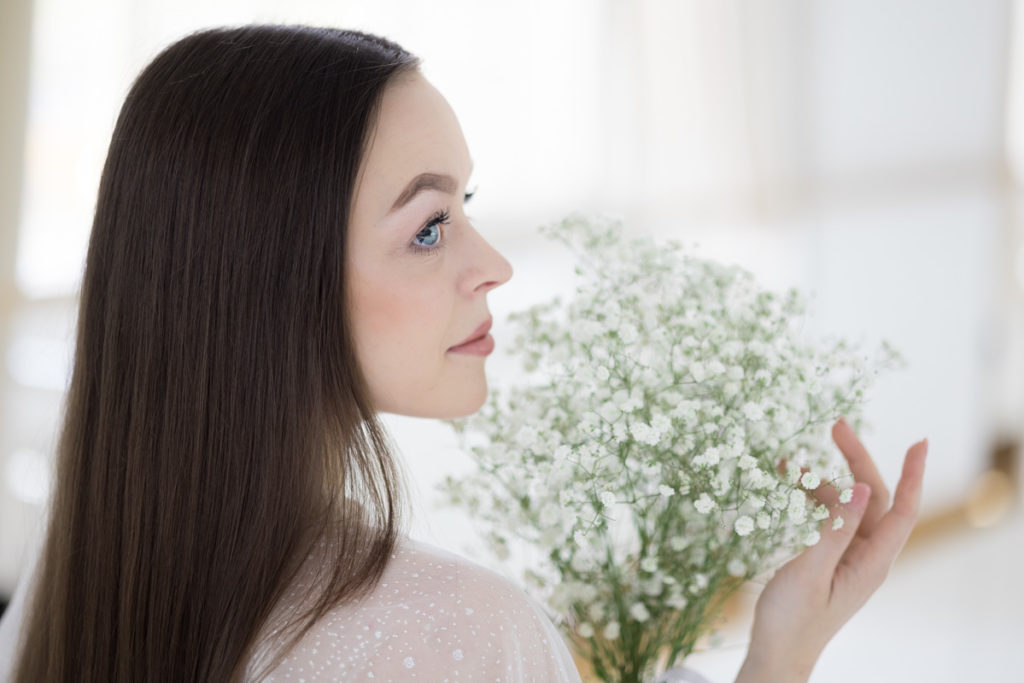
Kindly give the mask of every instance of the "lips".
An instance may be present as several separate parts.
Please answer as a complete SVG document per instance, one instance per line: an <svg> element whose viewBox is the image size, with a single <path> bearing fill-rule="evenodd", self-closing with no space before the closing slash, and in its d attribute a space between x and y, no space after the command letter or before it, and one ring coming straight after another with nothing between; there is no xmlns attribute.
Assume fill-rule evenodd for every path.
<svg viewBox="0 0 1024 683"><path fill-rule="evenodd" d="M474 341L483 337L489 332L492 324L492 318L488 318L485 322L480 325L470 336L452 348L458 347Z"/></svg>

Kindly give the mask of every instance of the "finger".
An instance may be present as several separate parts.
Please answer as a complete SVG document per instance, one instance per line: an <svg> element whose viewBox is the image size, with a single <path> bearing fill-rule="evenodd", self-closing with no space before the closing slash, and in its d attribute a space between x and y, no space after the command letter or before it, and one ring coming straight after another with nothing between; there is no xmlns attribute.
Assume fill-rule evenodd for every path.
<svg viewBox="0 0 1024 683"><path fill-rule="evenodd" d="M832 483L825 483L813 490L811 494L818 502L827 506L830 510L834 509L840 504L839 499L840 491Z"/></svg>
<svg viewBox="0 0 1024 683"><path fill-rule="evenodd" d="M834 484L826 482L810 492L805 490L806 494L813 497L818 503L826 505L828 508L833 509L839 504L839 495L841 491ZM783 457L777 464L777 470L780 475L785 475L787 459ZM806 473L812 470L805 466L800 468L801 476Z"/></svg>
<svg viewBox="0 0 1024 683"><path fill-rule="evenodd" d="M833 439L847 460L855 481L862 481L868 484L873 492L860 527L861 535L870 535L878 521L889 508L889 492L870 455L845 419L841 418L833 425L832 432Z"/></svg>
<svg viewBox="0 0 1024 683"><path fill-rule="evenodd" d="M839 529L832 529L834 516L824 520L820 529L820 539L817 544L807 550L798 558L811 575L830 581L838 564L855 536L865 514L871 494L870 485L859 481L853 488L853 495L850 502L838 508L835 516L841 516L845 522Z"/></svg>
<svg viewBox="0 0 1024 683"><path fill-rule="evenodd" d="M865 562L883 568L887 572L906 542L917 519L919 509L928 444L926 439L911 446L905 458L901 475L895 494L893 506L878 523L876 528L869 538L864 551L867 555Z"/></svg>

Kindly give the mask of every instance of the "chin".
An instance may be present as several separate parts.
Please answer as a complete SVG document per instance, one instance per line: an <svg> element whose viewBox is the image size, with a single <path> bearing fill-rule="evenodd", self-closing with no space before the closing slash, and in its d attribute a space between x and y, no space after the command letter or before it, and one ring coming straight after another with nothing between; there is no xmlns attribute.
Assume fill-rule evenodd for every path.
<svg viewBox="0 0 1024 683"><path fill-rule="evenodd" d="M419 405L411 405L393 404L388 408L384 408L381 412L413 417L440 419L456 419L470 416L480 410L487 398L488 389L485 381L479 390L471 392L465 392L455 400L436 402L423 402Z"/></svg>
<svg viewBox="0 0 1024 683"><path fill-rule="evenodd" d="M440 419L455 419L469 416L478 412L485 402L487 397L486 384L484 389L476 399L456 406L453 406L442 415L436 416Z"/></svg>

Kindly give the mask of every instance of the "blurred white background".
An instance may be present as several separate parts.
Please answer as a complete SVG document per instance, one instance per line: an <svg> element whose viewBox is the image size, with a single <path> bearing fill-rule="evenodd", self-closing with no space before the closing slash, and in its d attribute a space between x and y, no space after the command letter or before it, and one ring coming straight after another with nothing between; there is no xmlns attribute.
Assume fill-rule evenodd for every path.
<svg viewBox="0 0 1024 683"><path fill-rule="evenodd" d="M746 266L773 289L795 284L812 295L812 332L842 334L869 347L887 338L905 354L910 368L882 377L866 411L873 429L862 434L887 481L895 483L906 447L926 435L931 441L921 535L898 562L889 581L826 650L812 681L1013 681L1024 671L1024 592L1017 578L1024 563L1024 519L1019 502L997 496L1007 484L1019 486L1019 472L979 481L998 443L1019 444L1024 426L1024 228L1020 207L1024 128L1024 9L1010 0L523 0L519 2L340 0L4 0L0 5L0 395L0 594L14 590L45 501L73 338L75 300L103 160L119 107L135 75L165 45L199 27L252 22L311 23L363 29L390 37L424 59L424 73L446 95L460 119L475 162L473 214L477 226L512 263L516 275L489 297L498 349L487 362L494 383L515 369L502 347L509 343L506 314L572 288L571 261L536 234L536 226L575 210L620 215L631 230L700 244L703 255ZM436 482L471 465L444 424L388 415L416 491L412 535L462 553L471 547L472 524L456 511L434 508ZM731 678L742 660L746 623L739 620L720 650L695 656L694 664L717 683Z"/></svg>

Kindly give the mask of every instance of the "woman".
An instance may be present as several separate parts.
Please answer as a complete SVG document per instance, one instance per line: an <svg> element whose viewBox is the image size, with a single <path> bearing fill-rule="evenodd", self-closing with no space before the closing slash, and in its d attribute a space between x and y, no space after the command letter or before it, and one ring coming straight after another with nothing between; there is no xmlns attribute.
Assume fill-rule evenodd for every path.
<svg viewBox="0 0 1024 683"><path fill-rule="evenodd" d="M30 588L23 580L0 636L19 643L13 668L15 681L440 680L579 681L565 645L535 603L506 580L451 554L408 539L403 532L401 477L378 412L447 419L474 413L486 399L485 356L459 346L489 327L486 294L512 277L511 265L478 234L463 210L472 163L458 123L446 100L421 76L416 58L385 39L357 32L297 26L246 26L198 31L168 47L139 75L122 107L103 172L81 293L77 346L46 538ZM805 681L826 642L876 589L908 535L918 507L926 444L910 448L893 507L870 458L844 422L833 433L859 482L843 514L848 523L778 571L759 599L743 681Z"/></svg>

